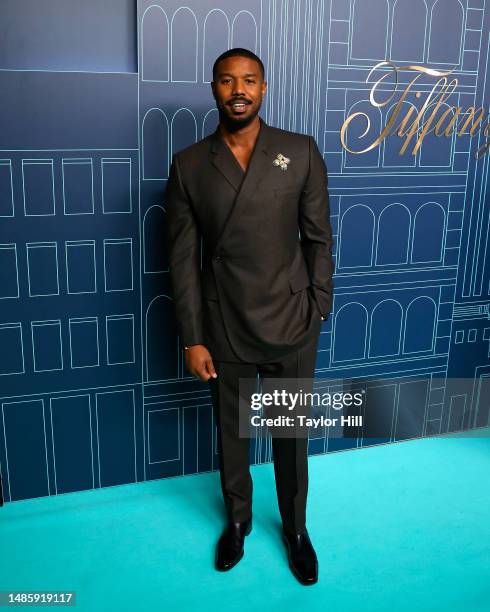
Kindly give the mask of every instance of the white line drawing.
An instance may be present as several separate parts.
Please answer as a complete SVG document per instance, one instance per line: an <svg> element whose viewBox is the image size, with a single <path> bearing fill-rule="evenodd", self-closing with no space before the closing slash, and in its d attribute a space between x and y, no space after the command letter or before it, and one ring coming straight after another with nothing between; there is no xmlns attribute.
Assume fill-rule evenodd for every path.
<svg viewBox="0 0 490 612"><path fill-rule="evenodd" d="M0 376L6 376L25 373L25 365L22 326L21 322L14 323L0 323L0 345L5 348L1 361Z"/></svg>
<svg viewBox="0 0 490 612"><path fill-rule="evenodd" d="M167 179L170 167L169 152L169 124L168 119L164 111L159 108L153 107L146 111L142 121L141 136L141 162L142 176L143 180L160 180ZM161 171L162 175L154 176L154 174ZM158 160L155 159L156 153L154 152L158 152ZM145 157L145 148L148 150ZM147 139L147 143L145 147L145 138Z"/></svg>
<svg viewBox="0 0 490 612"><path fill-rule="evenodd" d="M27 273L29 289L29 296L34 297L55 295L59 295L58 251L56 242L50 242L42 243L26 243L27 259Z"/></svg>
<svg viewBox="0 0 490 612"><path fill-rule="evenodd" d="M106 316L106 356L108 365L116 365L131 364L135 362L134 324L134 314L124 314L122 315L112 315ZM120 356L111 358L109 353L117 351L114 346L116 342L121 343L121 338L126 339L129 337L131 347L130 352L129 359L124 359ZM128 323L129 325L129 333L128 330Z"/></svg>
<svg viewBox="0 0 490 612"><path fill-rule="evenodd" d="M98 317L87 317L85 318L69 318L69 325L70 355L70 367L73 369L95 367L100 366L100 355L98 325ZM96 359L87 359L87 353L89 347L95 352ZM91 347L90 338L95 336L95 344ZM85 352L85 356L81 355Z"/></svg>
<svg viewBox="0 0 490 612"><path fill-rule="evenodd" d="M35 372L46 372L59 370L63 370L63 353L61 327L61 320L48 320L44 321L31 321L31 331L34 371ZM42 363L48 360L54 360L54 367L47 367ZM40 353L43 357L38 357Z"/></svg>
<svg viewBox="0 0 490 612"><path fill-rule="evenodd" d="M117 158L101 158L102 172L102 208L104 214L120 214L133 212L132 203L132 183L131 179L132 169L131 159ZM117 175L111 177L105 175ZM106 189L108 192L106 196ZM106 200L108 203L106 207Z"/></svg>
<svg viewBox="0 0 490 612"><path fill-rule="evenodd" d="M198 61L197 57L199 48L198 33L198 26L195 12L187 6L181 6L173 13L170 23L170 57L171 81L175 83L197 83ZM179 61L183 52L194 59L186 62Z"/></svg>
<svg viewBox="0 0 490 612"><path fill-rule="evenodd" d="M94 191L93 168L93 160L90 158L64 158L62 161L62 177L63 195L64 215L77 215L94 214ZM74 204L74 200L79 200L78 205L83 209L77 210ZM81 186L85 187L85 192L81 194L75 192L79 191ZM86 211L82 208L86 206Z"/></svg>
<svg viewBox="0 0 490 612"><path fill-rule="evenodd" d="M134 450L134 482L138 481L137 480L136 431L135 418L136 420L136 411L134 389L124 389L126 390L121 390L96 393L95 397L96 419L96 430L97 452L99 469L98 470L98 487L107 486L103 481L102 466L100 459L101 437L101 433L99 425L99 403L103 401L101 398L111 398L109 397L115 398L120 394L128 395L130 398L133 416L132 423L132 431ZM119 433L123 431L121 427L118 431ZM124 400L119 400L119 404ZM124 449L127 451L130 449Z"/></svg>
<svg viewBox="0 0 490 612"><path fill-rule="evenodd" d="M215 59L227 49L231 47L230 40L230 25L228 17L222 9L214 8L207 13L204 19L203 26L202 70L202 83L210 83L212 79L212 66Z"/></svg>
<svg viewBox="0 0 490 612"><path fill-rule="evenodd" d="M20 400L16 401L2 402L2 416L4 435L4 439L6 462L7 488L10 500L14 501L15 499L12 494L11 484L12 478L10 470L8 455L8 428L6 425L6 419L5 415L7 407L13 407L10 409L18 410L22 404L38 405L41 411L43 422L43 431L44 449L45 453L44 457L46 470L45 495L50 495L50 486L47 453L47 447L46 432L44 410L44 402L41 398L34 400ZM14 440L17 445L19 440ZM23 439L20 443L23 444ZM19 408L12 408L15 406Z"/></svg>
<svg viewBox="0 0 490 612"><path fill-rule="evenodd" d="M181 418L181 408L177 407L169 407L165 408L153 409L147 411L147 437L148 459L148 464L155 464L181 460L180 424ZM158 415L169 414L174 411L177 416L177 423L176 427L177 433L177 456L164 459L157 459L152 456L150 441L152 422L159 418ZM160 452L165 448L160 444ZM151 405L157 405L156 403Z"/></svg>
<svg viewBox="0 0 490 612"><path fill-rule="evenodd" d="M92 488L96 488L95 487L94 460L92 446L92 430L91 407L91 398L89 394L85 394L81 395L69 395L58 397L54 397L50 398L50 412L51 434L53 442L52 450L53 456L54 483L55 487L55 494L58 495L58 485L56 467L56 444L57 442L56 431L53 420L53 412L55 421L56 419L56 412L62 410L67 412L71 409L66 406L67 401L72 399L77 400L82 399L86 399L87 403L87 408L89 427L90 432L89 447L91 462L92 484ZM61 404L64 403L65 407L56 407L56 404ZM60 432L60 436L64 436L68 432ZM63 444L63 448L65 451L67 445ZM76 461L79 461L78 456Z"/></svg>
<svg viewBox="0 0 490 612"><path fill-rule="evenodd" d="M4 279L3 284L0 285L0 299L20 298L19 285L19 276L17 250L17 245L14 243L11 244L0 244L0 267L4 272Z"/></svg>
<svg viewBox="0 0 490 612"><path fill-rule="evenodd" d="M12 316L13 300L5 299L6 316L0 326L0 344L9 346L0 361L6 396L1 401L31 398L38 402L40 388L27 377L48 383L54 373L32 370L30 351L34 350L35 368L61 364L61 358L42 362L46 345L38 340L43 332L61 334L74 375L93 375L93 385L79 384L68 378L70 367L58 378L65 387L43 393L43 402L71 393L95 399L95 393L132 392L133 404L124 427L135 428L136 408L141 411L134 451L143 480L147 475L147 422L141 402L178 382L179 391L192 382L185 370L178 338L157 321L172 322L166 261L154 258L150 227L164 226L165 208L159 198L166 184L171 154L214 131L218 118L209 96L210 61L224 49L236 44L256 50L265 62L269 88L262 111L269 124L314 135L329 169L336 286L333 313L320 332L318 373L343 376L353 366L360 373L444 375L459 361L490 352L489 304L490 276L486 273L490 220L486 205L490 155L475 165L471 157L484 138L454 138L424 143L416 155L397 156L401 141L386 139L373 157L345 156L337 135L347 113L365 106L369 90L364 80L373 63L386 58L400 64L422 62L455 69L461 87L447 102L455 106L488 106L487 66L490 50L485 0L374 0L269 2L253 0L245 7L179 6L169 9L157 0L138 0L138 73L129 77L137 86L137 115L132 129L138 132L138 148L82 147L73 142L66 148L0 149L0 219L9 233L0 246L0 262L8 280L0 297L28 300L18 303L20 312L45 304L54 320L37 322ZM429 398L420 433L439 433L453 426L488 422L488 414L468 403L443 395ZM371 12L384 36L370 44L369 37L354 34L368 22L359 18L365 9ZM361 333L344 354L338 348L349 311ZM208 397L200 396L200 419L210 418L213 428L212 467L217 468L216 430ZM119 248L130 264L131 275L113 276L109 257ZM400 425L402 391L395 385L390 440L396 441ZM95 487L112 483L111 470L94 458L92 473ZM319 438L309 437L310 452L329 452L335 444L327 429ZM253 441L257 461L271 460L270 439ZM443 9L457 32L449 41L437 31ZM53 493L59 494L52 432L46 450L54 480ZM91 76L88 71L0 70L0 79L15 73L80 73L80 77ZM76 330L87 330L87 354L73 353ZM421 310L427 323L419 343L410 331ZM357 237L359 258L349 242L355 225L364 220L368 224ZM475 394L486 374L483 366L474 365ZM104 288L120 290L97 293L97 265L104 274ZM190 62L182 62L181 44L191 39ZM22 242L15 238L23 221L33 229ZM194 467L186 458L182 428L182 474ZM118 73L92 72L101 85ZM106 341L117 337L118 325L126 326L120 346ZM57 259L58 240L65 242L65 257ZM408 13L413 24L408 41L404 28ZM65 318L59 319L59 304L68 298ZM132 386L117 384L130 371ZM108 304L94 316L94 310L103 297ZM429 231L435 240L426 246L422 237ZM383 126L393 106L380 112ZM152 459L162 455L162 449L154 443ZM210 40L217 23L222 25L219 36ZM416 103L407 99L402 116ZM357 439L353 446L369 445L369 440ZM175 386L168 398L181 399ZM103 435L94 442L104 451ZM385 322L385 335L381 339L380 321ZM62 233L52 234L49 223ZM22 326L32 327L23 337ZM203 432L199 422L197 444ZM5 462L0 469L7 479ZM162 346L151 342L157 336Z"/></svg>
<svg viewBox="0 0 490 612"><path fill-rule="evenodd" d="M97 276L96 267L95 244L95 240L79 240L77 241L65 241L65 248L66 280L67 294L97 293Z"/></svg>
<svg viewBox="0 0 490 612"><path fill-rule="evenodd" d="M9 159L0 159L0 217L14 217L14 200L13 189L12 166L12 161Z"/></svg>
<svg viewBox="0 0 490 612"><path fill-rule="evenodd" d="M55 216L55 197L53 159L22 159L22 176L23 192L24 212L25 216Z"/></svg>
<svg viewBox="0 0 490 612"><path fill-rule="evenodd" d="M140 22L140 51L141 65L140 70L141 76L141 80L147 82L169 82L169 74L170 40L168 16L162 7L158 5L151 5L145 9ZM155 44L160 45L160 53L155 54ZM147 40L148 47L144 48Z"/></svg>
<svg viewBox="0 0 490 612"><path fill-rule="evenodd" d="M168 264L162 250L157 247L158 236L164 231L165 217L165 208L157 203L148 208L143 217L143 247L142 245L144 274L159 274L165 272L169 272Z"/></svg>
<svg viewBox="0 0 490 612"><path fill-rule="evenodd" d="M133 259L132 238L123 238L119 239L104 239L104 286L106 292L129 291L133 291ZM124 277L118 277L119 270L124 271Z"/></svg>

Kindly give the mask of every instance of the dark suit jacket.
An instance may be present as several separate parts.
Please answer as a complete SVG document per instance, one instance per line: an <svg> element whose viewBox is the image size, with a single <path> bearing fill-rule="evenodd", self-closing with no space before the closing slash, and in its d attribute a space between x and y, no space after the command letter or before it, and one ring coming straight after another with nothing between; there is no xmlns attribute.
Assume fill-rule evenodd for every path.
<svg viewBox="0 0 490 612"><path fill-rule="evenodd" d="M205 344L214 359L260 363L272 362L302 347L321 331L321 315L326 319L332 309L333 281L332 237L326 167L313 137L272 127L260 119L261 126L246 174L218 131L173 156L166 194L167 227L167 244L172 286L180 337L184 345ZM290 159L286 170L272 163L279 153Z"/></svg>

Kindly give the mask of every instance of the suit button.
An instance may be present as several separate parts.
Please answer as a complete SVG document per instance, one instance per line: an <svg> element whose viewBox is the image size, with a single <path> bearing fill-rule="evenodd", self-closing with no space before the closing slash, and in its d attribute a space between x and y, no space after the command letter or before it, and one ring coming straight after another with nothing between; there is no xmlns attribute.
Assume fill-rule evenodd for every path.
<svg viewBox="0 0 490 612"><path fill-rule="evenodd" d="M222 261L222 257L220 256L214 256L213 259L213 261L217 262L221 262Z"/></svg>

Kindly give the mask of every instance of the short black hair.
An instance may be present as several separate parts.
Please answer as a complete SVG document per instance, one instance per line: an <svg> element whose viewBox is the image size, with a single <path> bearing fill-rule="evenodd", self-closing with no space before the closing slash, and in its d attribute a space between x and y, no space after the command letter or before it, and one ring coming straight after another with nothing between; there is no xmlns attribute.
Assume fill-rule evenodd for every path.
<svg viewBox="0 0 490 612"><path fill-rule="evenodd" d="M213 80L216 80L217 71L217 67L219 62L229 57L238 56L246 57L251 59L255 61L259 64L261 70L262 76L262 80L266 79L265 78L265 69L262 61L256 54L249 50L245 48L233 48L226 51L219 56L215 61L213 67Z"/></svg>

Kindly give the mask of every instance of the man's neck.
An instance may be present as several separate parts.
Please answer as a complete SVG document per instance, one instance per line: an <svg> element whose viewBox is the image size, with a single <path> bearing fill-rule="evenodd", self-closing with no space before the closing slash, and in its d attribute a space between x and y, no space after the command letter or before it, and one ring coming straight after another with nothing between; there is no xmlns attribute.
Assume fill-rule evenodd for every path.
<svg viewBox="0 0 490 612"><path fill-rule="evenodd" d="M230 129L230 127L227 123L220 121L218 128L222 137L224 138L227 143L233 147L247 147L254 143L260 130L260 120L258 114L250 123L237 129Z"/></svg>

